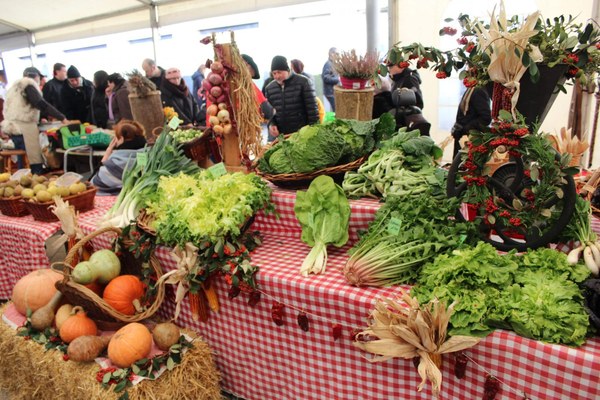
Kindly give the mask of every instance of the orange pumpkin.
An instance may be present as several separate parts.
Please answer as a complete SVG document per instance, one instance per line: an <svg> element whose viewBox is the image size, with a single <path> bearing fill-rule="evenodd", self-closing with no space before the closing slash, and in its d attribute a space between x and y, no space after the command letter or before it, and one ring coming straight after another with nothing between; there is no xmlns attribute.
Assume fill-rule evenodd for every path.
<svg viewBox="0 0 600 400"><path fill-rule="evenodd" d="M77 306L72 309L72 315L63 322L59 331L59 335L64 342L69 343L78 337L87 335L96 336L97 334L97 327L94 321L88 317L82 307Z"/></svg>
<svg viewBox="0 0 600 400"><path fill-rule="evenodd" d="M41 269L31 272L24 276L15 284L11 298L18 312L26 316L27 308L33 312L47 304L57 291L55 286L55 282L63 278L61 274L50 269Z"/></svg>
<svg viewBox="0 0 600 400"><path fill-rule="evenodd" d="M135 362L148 356L152 347L152 336L146 325L134 322L126 325L117 331L110 340L108 347L108 357L113 364L121 368L128 367Z"/></svg>
<svg viewBox="0 0 600 400"><path fill-rule="evenodd" d="M106 302L117 311L118 311L126 315L134 315L137 310L141 310L140 299L145 295L145 286L136 275L122 275L111 280L105 288L103 297Z"/></svg>

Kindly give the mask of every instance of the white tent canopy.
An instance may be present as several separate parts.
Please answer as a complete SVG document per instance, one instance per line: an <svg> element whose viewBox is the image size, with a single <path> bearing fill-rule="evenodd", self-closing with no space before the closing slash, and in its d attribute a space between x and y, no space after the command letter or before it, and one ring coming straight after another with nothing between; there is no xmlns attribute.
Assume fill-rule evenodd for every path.
<svg viewBox="0 0 600 400"><path fill-rule="evenodd" d="M13 0L3 0L2 12L0 16L0 54L6 51L35 45L96 36L144 28L164 26L192 20L260 10L265 8L303 3L308 1L292 0L101 0L63 0L59 1L35 0L24 0L10 6L6 4Z"/></svg>

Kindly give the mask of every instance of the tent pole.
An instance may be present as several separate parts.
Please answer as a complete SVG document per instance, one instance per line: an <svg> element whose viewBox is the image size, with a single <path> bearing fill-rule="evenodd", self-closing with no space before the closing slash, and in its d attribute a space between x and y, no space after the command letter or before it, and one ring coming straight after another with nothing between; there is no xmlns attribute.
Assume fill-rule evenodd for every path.
<svg viewBox="0 0 600 400"><path fill-rule="evenodd" d="M367 38L367 51L372 52L377 52L378 36L378 32L379 6L379 0L366 0L366 24L367 30L366 34Z"/></svg>
<svg viewBox="0 0 600 400"><path fill-rule="evenodd" d="M35 62L37 57L36 55L35 48L35 37L33 32L28 32L27 38L28 37L29 50L30 56L31 66L35 66Z"/></svg>
<svg viewBox="0 0 600 400"><path fill-rule="evenodd" d="M158 50L157 43L160 39L158 29L159 25L159 21L158 4L152 3L150 7L150 22L152 33L152 39L154 59L158 66Z"/></svg>

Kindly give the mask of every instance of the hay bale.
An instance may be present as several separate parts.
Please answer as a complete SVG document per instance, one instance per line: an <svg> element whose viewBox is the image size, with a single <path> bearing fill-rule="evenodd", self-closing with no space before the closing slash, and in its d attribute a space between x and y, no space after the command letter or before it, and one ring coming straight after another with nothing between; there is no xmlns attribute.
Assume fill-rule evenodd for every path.
<svg viewBox="0 0 600 400"><path fill-rule="evenodd" d="M121 395L114 392L112 387L106 389L95 379L100 367L97 363L81 363L63 360L61 351L52 350L46 351L42 345L17 336L15 331L4 322L0 322L0 352L2 359L0 366L0 390L9 393L10 400L53 400L57 399L84 400L100 400L117 399ZM193 347L189 349L183 357L182 362L173 369L164 373L155 381L146 380L127 389L130 399L165 399L193 399L220 400L219 374L215 367L209 347L192 332L184 332L194 338ZM0 310L4 312L5 304Z"/></svg>
<svg viewBox="0 0 600 400"><path fill-rule="evenodd" d="M363 121L368 121L372 119L372 115L374 98L374 88L370 87L363 89L346 89L336 85L334 88L334 93L336 108L336 118L360 120Z"/></svg>

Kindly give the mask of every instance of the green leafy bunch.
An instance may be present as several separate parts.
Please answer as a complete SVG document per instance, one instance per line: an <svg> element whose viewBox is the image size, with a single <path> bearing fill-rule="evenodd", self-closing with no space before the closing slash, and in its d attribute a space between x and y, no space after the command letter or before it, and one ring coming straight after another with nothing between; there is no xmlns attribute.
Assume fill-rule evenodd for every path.
<svg viewBox="0 0 600 400"><path fill-rule="evenodd" d="M584 343L589 327L589 320L583 305L583 298L578 285L591 274L583 264L570 265L565 254L552 249L542 248L517 255L514 251L500 255L492 245L481 242L476 247L459 249L449 254L440 256L423 268L417 284L411 292L421 303L436 298L445 303L458 302L450 319L450 334L483 336L497 328L513 330L522 336L546 342L580 346Z"/></svg>

